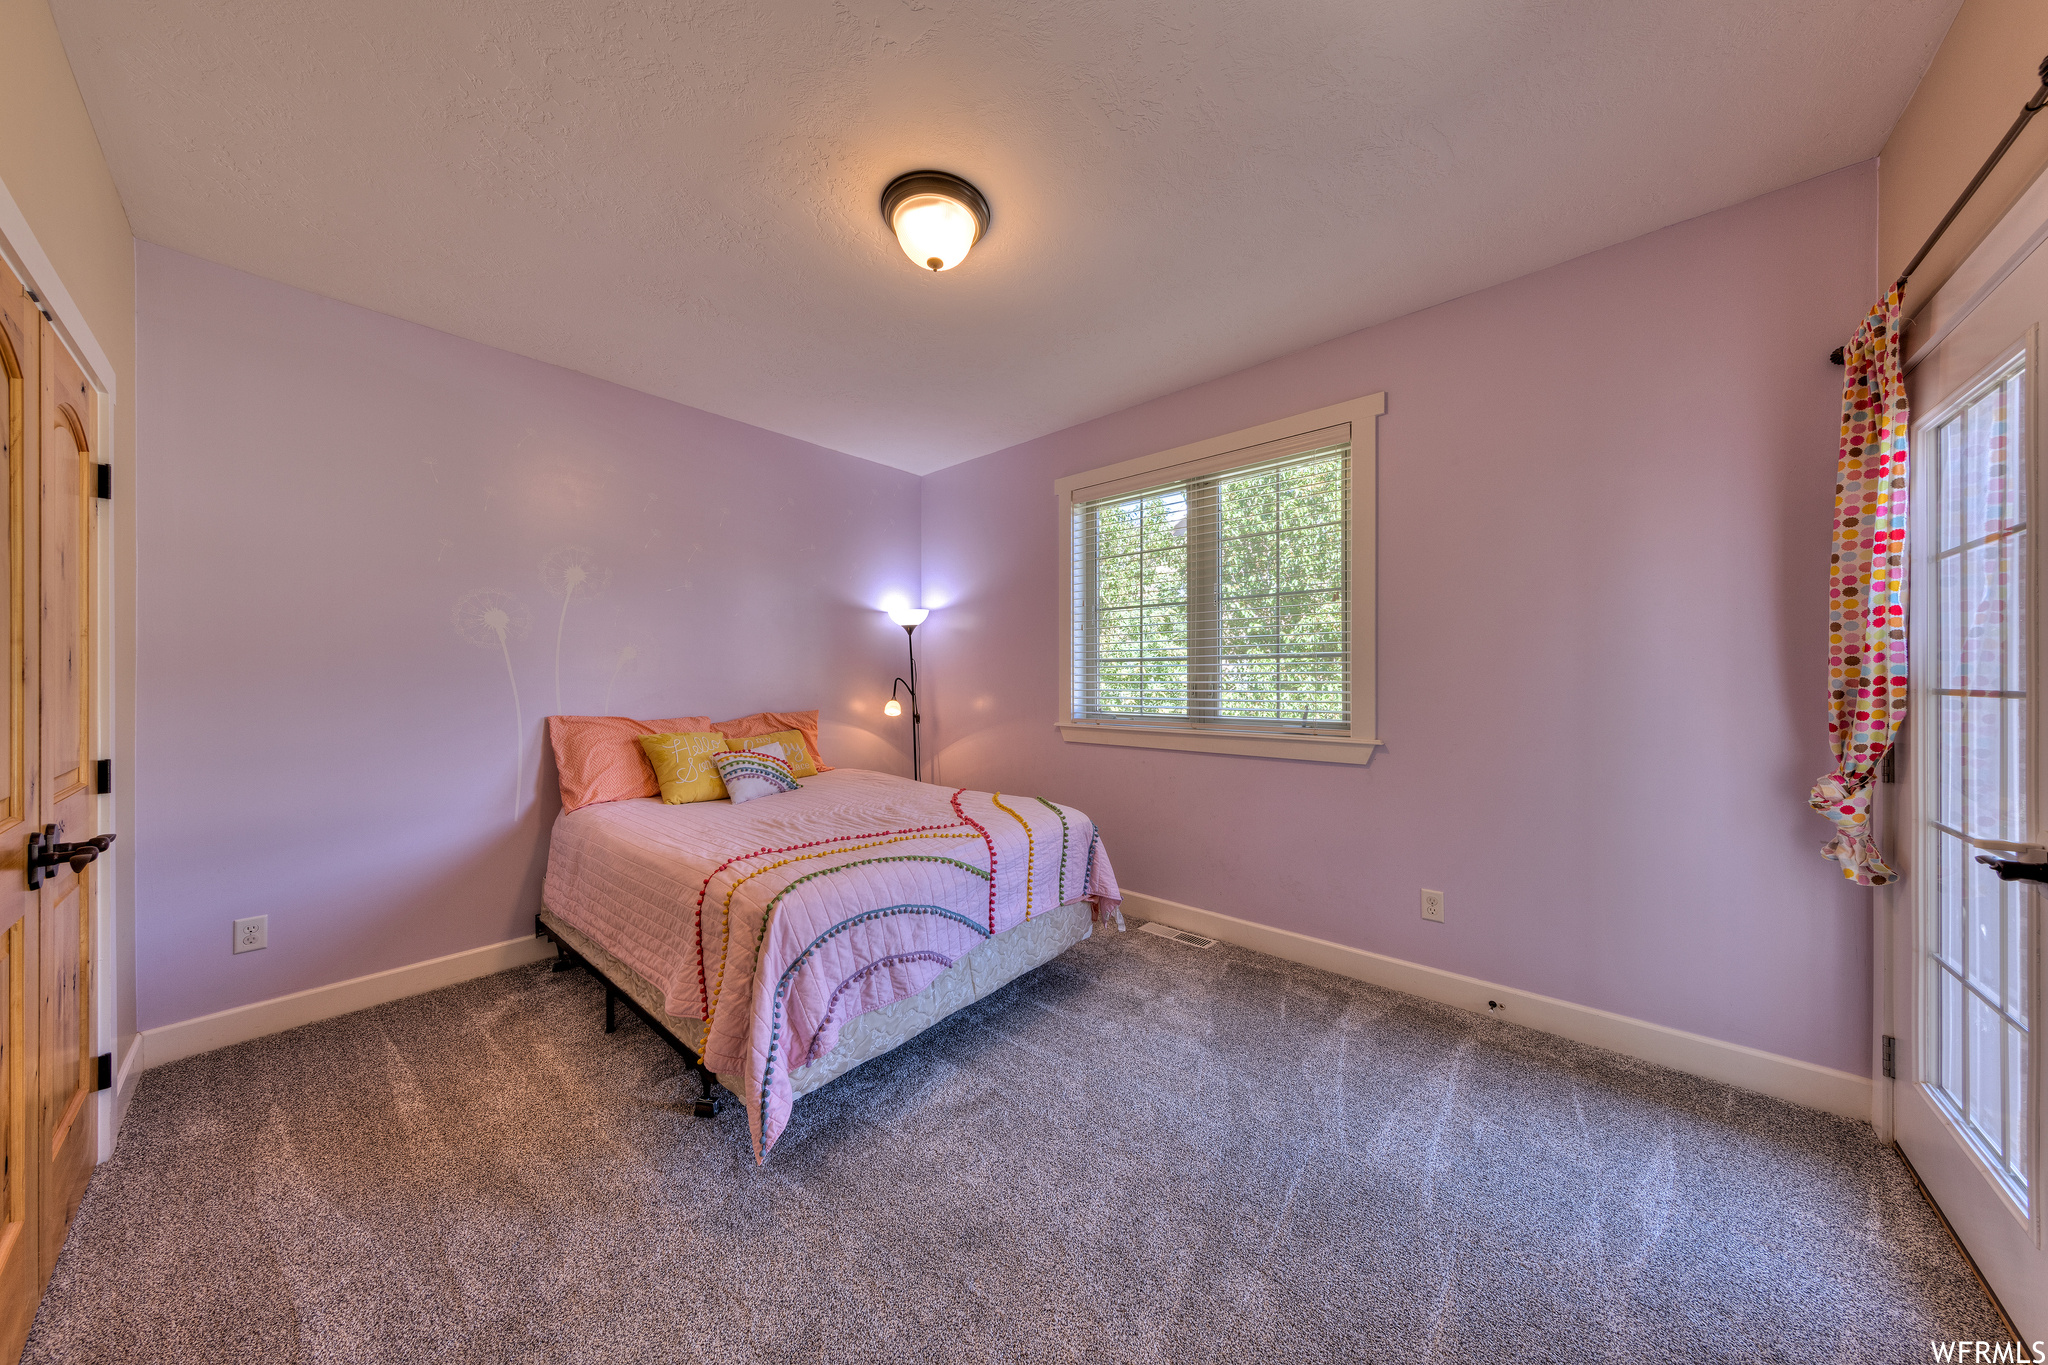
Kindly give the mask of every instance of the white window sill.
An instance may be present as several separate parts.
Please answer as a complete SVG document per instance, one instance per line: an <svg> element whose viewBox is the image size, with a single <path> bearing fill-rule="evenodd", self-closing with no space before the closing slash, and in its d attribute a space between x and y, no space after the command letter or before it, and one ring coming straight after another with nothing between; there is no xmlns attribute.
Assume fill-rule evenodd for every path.
<svg viewBox="0 0 2048 1365"><path fill-rule="evenodd" d="M1182 729L1090 723L1058 722L1057 726L1066 742L1204 752L1359 765L1367 764L1380 742L1375 739L1233 732L1204 729Z"/></svg>

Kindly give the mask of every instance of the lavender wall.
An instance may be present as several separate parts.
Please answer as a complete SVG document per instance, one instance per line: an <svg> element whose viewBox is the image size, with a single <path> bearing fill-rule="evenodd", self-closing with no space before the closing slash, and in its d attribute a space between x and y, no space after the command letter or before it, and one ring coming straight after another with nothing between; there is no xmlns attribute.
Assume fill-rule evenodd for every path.
<svg viewBox="0 0 2048 1365"><path fill-rule="evenodd" d="M1826 362L1874 296L1875 163L1853 167L1483 292L928 476L922 487L925 602L940 609L920 636L931 691L925 708L941 781L1032 792L1084 807L1097 818L1127 888L1860 1074L1868 1072L1870 904L1816 854L1828 830L1804 805L1808 785L1825 770L1825 586L1841 371ZM1053 479L1379 390L1389 395L1379 429L1378 734L1387 744L1367 767L1065 744L1054 729L1057 651ZM1447 892L1447 924L1420 920L1422 886Z"/></svg>
<svg viewBox="0 0 2048 1365"><path fill-rule="evenodd" d="M833 762L908 771L878 707L901 664L903 633L868 606L918 587L918 491L915 477L141 243L138 247L140 522L134 848L139 1026L145 1028L529 933L556 799L540 718L552 712L728 716L761 709L823 709L822 747ZM231 957L230 920L268 913L270 948ZM592 577L566 600L559 591L571 563ZM511 616L502 648L490 608Z"/></svg>

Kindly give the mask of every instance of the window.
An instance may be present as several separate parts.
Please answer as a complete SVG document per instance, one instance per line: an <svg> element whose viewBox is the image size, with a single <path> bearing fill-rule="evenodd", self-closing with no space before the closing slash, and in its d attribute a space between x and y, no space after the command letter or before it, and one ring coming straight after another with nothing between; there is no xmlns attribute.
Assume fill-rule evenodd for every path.
<svg viewBox="0 0 2048 1365"><path fill-rule="evenodd" d="M1375 418L1384 408L1384 395L1375 396L1058 481L1065 574L1066 684L1059 724L1069 740L1363 763L1372 752L1372 554Z"/></svg>

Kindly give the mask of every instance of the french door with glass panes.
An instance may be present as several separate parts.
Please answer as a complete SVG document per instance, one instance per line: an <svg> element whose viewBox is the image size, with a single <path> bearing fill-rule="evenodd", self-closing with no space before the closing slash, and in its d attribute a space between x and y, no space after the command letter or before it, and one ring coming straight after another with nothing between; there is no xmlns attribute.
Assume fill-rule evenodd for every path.
<svg viewBox="0 0 2048 1365"><path fill-rule="evenodd" d="M1905 874L1903 893L1889 898L1890 1029L1894 1036L1893 1134L2025 1339L2048 1341L2048 1265L2042 1208L2038 958L2045 883L2024 879L2036 867L2048 875L2048 809L2043 806L2038 611L2041 564L2032 518L2039 504L2038 335L2048 315L2048 250L2027 256L2003 282L1958 310L1930 305L1917 326L1947 331L1912 367L1912 700L1895 848Z"/></svg>

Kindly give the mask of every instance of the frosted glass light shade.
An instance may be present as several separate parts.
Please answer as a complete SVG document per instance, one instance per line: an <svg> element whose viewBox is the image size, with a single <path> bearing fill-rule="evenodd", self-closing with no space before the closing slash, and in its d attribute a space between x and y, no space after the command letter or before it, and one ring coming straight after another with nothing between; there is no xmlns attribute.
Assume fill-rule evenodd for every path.
<svg viewBox="0 0 2048 1365"><path fill-rule="evenodd" d="M927 619L930 610L921 608L897 607L888 611L891 620L900 626L913 627L920 625Z"/></svg>
<svg viewBox="0 0 2048 1365"><path fill-rule="evenodd" d="M902 249L913 262L934 272L951 269L962 261L978 237L978 227L974 216L966 206L956 200L936 194L913 195L896 207L892 225Z"/></svg>
<svg viewBox="0 0 2048 1365"><path fill-rule="evenodd" d="M883 711L886 716L897 717L902 714L902 709L900 704L896 699L892 698L885 703Z"/></svg>
<svg viewBox="0 0 2048 1365"><path fill-rule="evenodd" d="M991 220L987 200L975 186L953 173L923 169L899 176L884 189L881 202L882 216L908 258L921 268L936 273L956 267L987 231Z"/></svg>

